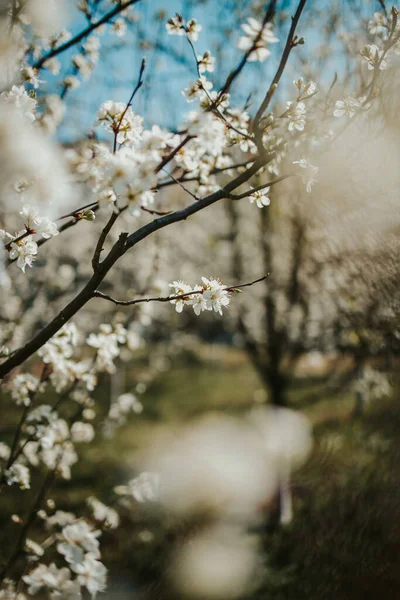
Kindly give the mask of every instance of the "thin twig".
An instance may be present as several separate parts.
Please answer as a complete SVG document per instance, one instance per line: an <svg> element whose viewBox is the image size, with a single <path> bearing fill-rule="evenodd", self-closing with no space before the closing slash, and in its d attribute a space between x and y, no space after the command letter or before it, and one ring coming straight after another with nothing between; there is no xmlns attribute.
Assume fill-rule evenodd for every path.
<svg viewBox="0 0 400 600"><path fill-rule="evenodd" d="M97 290L93 293L93 297L96 297L107 300L117 305L124 306L130 306L142 303L157 302L164 303L179 300L184 300L193 295L201 295L204 290L194 290L183 294L167 296L168 297L152 297L144 298L128 301L121 301L114 298ZM221 291L233 292L242 288L252 286L268 278L269 274L267 274L253 281L247 283L224 287Z"/></svg>
<svg viewBox="0 0 400 600"><path fill-rule="evenodd" d="M155 170L156 174L157 173L163 169L185 145L192 139L197 136L191 135L187 135L178 146L177 146L165 157L164 158Z"/></svg>
<svg viewBox="0 0 400 600"><path fill-rule="evenodd" d="M40 509L48 491L51 487L55 478L55 470L48 473L42 485L42 487L33 505L29 515L21 531L14 550L11 555L7 563L0 573L0 581L4 580L15 563L18 559L23 550L27 535L31 527L34 523L37 517L37 513Z"/></svg>
<svg viewBox="0 0 400 600"><path fill-rule="evenodd" d="M155 232L174 223L180 222L225 198L229 197L230 193L246 182L270 161L274 155L263 154L245 171L229 182L221 189L182 209L154 220L141 227L131 234L121 234L105 258L98 266L86 284L74 298L42 329L30 340L26 344L0 365L0 378L4 378L12 370L24 362L31 356L59 331L63 325L73 317L93 296L93 292L97 290L99 286L115 263L130 249Z"/></svg>
<svg viewBox="0 0 400 600"><path fill-rule="evenodd" d="M199 199L195 194L185 187L179 179L177 179L170 173L164 168L162 169L173 181L173 182L180 186L183 190L191 196L194 200L198 201Z"/></svg>
<svg viewBox="0 0 400 600"><path fill-rule="evenodd" d="M122 122L128 110L131 106L134 98L136 94L143 84L143 75L146 63L144 57L142 60L137 83L123 112L116 127L114 131L114 140L113 153L116 154L117 144L117 140L120 130Z"/></svg>
<svg viewBox="0 0 400 600"><path fill-rule="evenodd" d="M270 181L255 187L239 195L235 195L231 194L229 199L236 200L240 200L247 197L256 192L272 186L288 178L297 175L294 173L291 173L281 176Z"/></svg>

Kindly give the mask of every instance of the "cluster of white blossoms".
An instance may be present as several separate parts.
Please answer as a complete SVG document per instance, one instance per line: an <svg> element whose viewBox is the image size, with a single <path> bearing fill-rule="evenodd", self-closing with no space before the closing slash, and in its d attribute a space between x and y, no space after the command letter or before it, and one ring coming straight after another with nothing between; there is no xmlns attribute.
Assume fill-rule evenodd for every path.
<svg viewBox="0 0 400 600"><path fill-rule="evenodd" d="M246 23L242 24L241 27L246 35L241 37L238 42L237 47L247 53L252 50L248 58L250 62L258 61L263 62L272 54L268 47L270 44L278 42L279 40L273 33L271 24L269 22L265 25L250 16Z"/></svg>
<svg viewBox="0 0 400 600"><path fill-rule="evenodd" d="M99 372L106 372L111 373L115 372L116 368L113 361L119 356L120 352L119 344L125 344L127 339L127 330L120 324L116 324L114 327L109 324L101 324L99 328L99 333L97 334L91 333L85 342L90 346L96 349L96 370Z"/></svg>
<svg viewBox="0 0 400 600"><path fill-rule="evenodd" d="M38 378L31 374L25 374L21 373L12 379L9 385L11 396L16 405L20 405L29 406L31 403L31 396L36 393L44 390L44 384Z"/></svg>
<svg viewBox="0 0 400 600"><path fill-rule="evenodd" d="M167 32L171 35L187 35L189 39L193 42L197 41L199 36L200 31L202 30L202 26L198 24L196 19L192 18L186 22L181 15L177 13L174 17L170 18L166 24Z"/></svg>
<svg viewBox="0 0 400 600"><path fill-rule="evenodd" d="M172 296L179 296L179 298L171 299L171 303L175 304L176 310L179 314L182 312L185 305L191 306L197 316L204 311L215 311L222 315L222 309L228 306L230 302L230 297L229 290L217 279L201 277L202 285L193 287L189 284L182 281L175 281L168 286L174 288L175 292Z"/></svg>
<svg viewBox="0 0 400 600"><path fill-rule="evenodd" d="M18 484L21 490L25 490L30 489L30 473L29 468L25 465L18 463L19 464L14 464L4 471L4 477L7 485L11 485Z"/></svg>
<svg viewBox="0 0 400 600"><path fill-rule="evenodd" d="M355 391L363 395L366 402L377 400L390 396L392 390L392 386L388 379L387 375L367 365L362 370L361 374L355 382L354 387Z"/></svg>
<svg viewBox="0 0 400 600"><path fill-rule="evenodd" d="M91 363L90 359L85 359L81 361L76 361L71 358L77 350L80 342L80 335L74 323L67 323L39 350L38 354L42 358L43 362L51 367L50 381L57 392L62 392L70 385L80 381L87 390L92 391L95 386L97 381L94 369L89 367Z"/></svg>
<svg viewBox="0 0 400 600"><path fill-rule="evenodd" d="M29 95L24 86L13 85L9 91L2 92L0 95L0 98L7 103L15 105L22 114L26 117L28 121L32 122L36 120L35 112L37 103L36 99Z"/></svg>
<svg viewBox="0 0 400 600"><path fill-rule="evenodd" d="M306 107L304 102L297 102L287 101L287 108L285 114L288 120L288 130L292 131L296 130L302 132L304 129L306 121L305 114L306 116Z"/></svg>
<svg viewBox="0 0 400 600"><path fill-rule="evenodd" d="M5 242L5 246L8 251L10 260L16 260L19 268L24 272L27 266L31 267L38 253L38 243L33 239L33 235L37 234L46 239L56 236L59 232L56 224L47 217L38 215L38 210L28 205L24 205L20 213L25 219L24 229L17 232L14 235L1 229L0 232L0 239Z"/></svg>
<svg viewBox="0 0 400 600"><path fill-rule="evenodd" d="M317 85L311 80L305 83L302 77L301 77L293 81L293 84L298 88L298 93L297 102L308 98L315 95L318 91Z"/></svg>
<svg viewBox="0 0 400 600"><path fill-rule="evenodd" d="M53 539L57 541L56 550L63 558L67 566L59 568L53 562L49 565L40 564L22 578L28 589L28 594L34 595L41 591L47 592L51 597L74 598L80 598L83 590L86 589L92 597L105 590L107 569L101 561L98 538L101 534L101 530L94 530L86 520L78 519L72 514L65 513L67 518L60 533L54 535ZM53 525L62 525L64 520L58 518L53 521ZM51 518L47 519L47 515L43 515L49 525Z"/></svg>
<svg viewBox="0 0 400 600"><path fill-rule="evenodd" d="M116 135L116 139L119 144L129 143L137 146L142 138L141 135L143 131L143 118L134 113L131 107L122 102L107 101L101 105L97 113L97 121L95 125L101 125Z"/></svg>
<svg viewBox="0 0 400 600"><path fill-rule="evenodd" d="M127 392L127 393L122 394L113 402L112 402L108 413L108 417L112 422L116 424L121 425L125 424L127 420L127 416L131 413L140 414L143 410L143 406L135 394Z"/></svg>

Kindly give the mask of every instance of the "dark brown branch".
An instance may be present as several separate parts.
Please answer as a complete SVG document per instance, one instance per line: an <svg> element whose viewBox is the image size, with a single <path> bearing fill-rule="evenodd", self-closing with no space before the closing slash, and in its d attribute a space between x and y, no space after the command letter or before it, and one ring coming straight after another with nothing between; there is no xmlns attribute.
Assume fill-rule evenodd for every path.
<svg viewBox="0 0 400 600"><path fill-rule="evenodd" d="M10 371L24 362L46 343L54 335L90 300L107 274L120 257L124 255L129 249L156 231L172 224L184 221L190 216L225 198L229 197L232 191L247 181L272 159L271 155L266 155L256 160L253 165L223 188L183 209L156 219L140 228L130 235L120 234L119 238L103 261L98 266L85 286L75 298L47 325L33 338L0 365L0 378L4 378Z"/></svg>
<svg viewBox="0 0 400 600"><path fill-rule="evenodd" d="M46 477L43 483L40 491L34 503L30 513L25 523L22 528L15 547L7 563L2 570L0 574L0 581L2 581L8 574L10 570L18 559L23 550L28 533L37 518L37 513L42 506L46 496L54 481L55 477L55 471L51 471Z"/></svg>
<svg viewBox="0 0 400 600"><path fill-rule="evenodd" d="M253 125L253 130L259 137L259 125L262 117L267 109L274 94L278 86L288 60L291 51L298 43L295 39L295 31L299 20L307 0L300 0L300 1L295 14L292 18L292 22L280 63L270 86L256 114Z"/></svg>
<svg viewBox="0 0 400 600"><path fill-rule="evenodd" d="M115 212L113 211L108 221L104 227L101 233L96 246L93 256L92 261L92 265L94 272L98 269L100 261L100 256L103 249L103 245L116 220L119 218L120 211Z"/></svg>

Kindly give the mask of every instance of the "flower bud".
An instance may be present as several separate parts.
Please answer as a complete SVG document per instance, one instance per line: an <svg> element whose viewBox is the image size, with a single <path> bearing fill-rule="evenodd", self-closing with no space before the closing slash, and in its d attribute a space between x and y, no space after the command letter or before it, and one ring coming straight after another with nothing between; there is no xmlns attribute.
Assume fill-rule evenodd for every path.
<svg viewBox="0 0 400 600"><path fill-rule="evenodd" d="M94 211L90 209L88 210L86 210L82 213L80 218L84 220L90 221L94 221L96 217Z"/></svg>

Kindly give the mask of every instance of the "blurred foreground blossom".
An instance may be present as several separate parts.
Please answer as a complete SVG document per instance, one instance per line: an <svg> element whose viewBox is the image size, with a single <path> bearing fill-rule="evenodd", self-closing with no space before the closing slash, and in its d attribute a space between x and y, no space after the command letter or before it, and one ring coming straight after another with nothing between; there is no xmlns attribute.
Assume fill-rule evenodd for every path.
<svg viewBox="0 0 400 600"><path fill-rule="evenodd" d="M260 563L257 548L256 540L247 534L242 528L219 524L202 532L185 543L175 554L172 570L175 587L186 596L201 599L220 600L232 599L240 597L247 591L254 581Z"/></svg>
<svg viewBox="0 0 400 600"><path fill-rule="evenodd" d="M261 436L267 454L275 459L278 468L281 515L281 524L290 523L293 516L290 486L290 479L292 471L302 465L308 457L312 448L312 442L311 425L305 416L293 410L275 407L269 408L260 407L253 410L250 415L250 420Z"/></svg>
<svg viewBox="0 0 400 600"><path fill-rule="evenodd" d="M160 479L159 500L166 508L179 515L207 514L217 516L235 516L250 520L254 519L260 506L273 496L277 483L277 471L275 457L268 455L264 450L262 441L252 426L240 420L216 414L204 417L188 425L178 432L167 431L165 438L159 443L154 443L145 453L145 464L150 471L159 473Z"/></svg>

